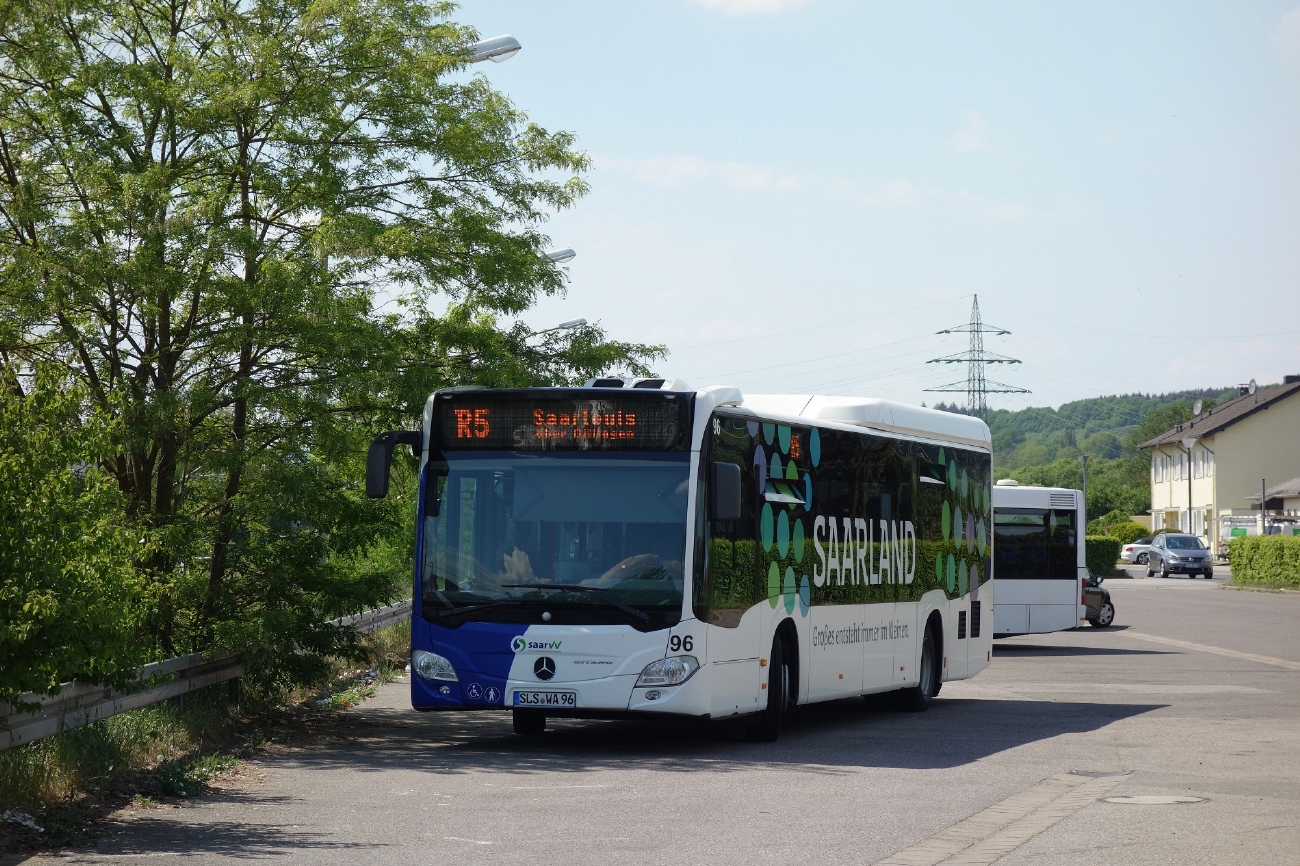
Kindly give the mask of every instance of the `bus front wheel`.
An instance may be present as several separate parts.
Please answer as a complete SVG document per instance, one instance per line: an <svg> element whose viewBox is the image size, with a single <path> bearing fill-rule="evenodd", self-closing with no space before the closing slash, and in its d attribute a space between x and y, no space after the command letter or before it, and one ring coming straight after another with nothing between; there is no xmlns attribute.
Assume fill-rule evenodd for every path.
<svg viewBox="0 0 1300 866"><path fill-rule="evenodd" d="M513 712L513 729L516 734L524 736L540 736L546 729L546 715L538 710L515 708Z"/></svg>
<svg viewBox="0 0 1300 866"><path fill-rule="evenodd" d="M775 742L779 738L784 714L788 703L790 671L784 657L784 651L781 639L777 637L774 642L769 663L768 694L767 707L752 718L747 731L749 740L761 742Z"/></svg>

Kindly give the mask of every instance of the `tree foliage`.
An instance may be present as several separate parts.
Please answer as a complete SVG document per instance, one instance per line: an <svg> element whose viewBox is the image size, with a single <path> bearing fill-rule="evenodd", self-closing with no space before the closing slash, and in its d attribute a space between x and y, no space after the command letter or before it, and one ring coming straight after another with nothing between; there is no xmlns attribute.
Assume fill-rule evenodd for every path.
<svg viewBox="0 0 1300 866"><path fill-rule="evenodd" d="M993 435L995 465L998 470L1049 464L1061 460L1077 460L1082 454L1094 459L1116 459L1142 456L1138 444L1191 417L1192 400L1203 398L1207 408L1234 393L1235 389L1210 389L1155 395L1134 394L1093 398L1064 404L1057 409L1037 407L1014 411L992 410L987 420Z"/></svg>
<svg viewBox="0 0 1300 866"><path fill-rule="evenodd" d="M1111 459L1092 459L1088 465L1087 514L1106 514L1110 512L1122 512L1126 515L1140 514L1150 509L1149 462L1145 457ZM999 473L1003 477L1011 477L1025 484L1082 489L1082 463L1077 459L1062 459L1043 466L1027 466Z"/></svg>
<svg viewBox="0 0 1300 866"><path fill-rule="evenodd" d="M122 498L111 476L97 468L97 462L112 453L109 420L98 411L83 416L81 395L58 368L42 368L25 389L12 368L0 367L0 528L0 654L0 702L15 703L22 692L50 692L65 680L81 676L113 683L143 661L147 645L138 639L143 586L133 565L147 550L122 519Z"/></svg>
<svg viewBox="0 0 1300 866"><path fill-rule="evenodd" d="M450 20L450 4L403 0L155 0L0 0L0 352L22 370L59 363L81 384L82 410L112 422L113 450L101 462L122 493L124 517L141 520L159 541L139 570L150 586L146 630L162 654L231 645L297 679L319 672L318 654L349 651L350 635L319 623L401 593L402 569L391 553L410 511L409 497L371 503L357 492L364 439L376 429L412 425L428 392L451 384L522 385L572 382L614 367L645 373L658 348L607 341L596 326L538 336L513 318L564 287L564 275L545 256L544 219L582 196L588 160L569 133L546 132L465 67L475 32Z"/></svg>

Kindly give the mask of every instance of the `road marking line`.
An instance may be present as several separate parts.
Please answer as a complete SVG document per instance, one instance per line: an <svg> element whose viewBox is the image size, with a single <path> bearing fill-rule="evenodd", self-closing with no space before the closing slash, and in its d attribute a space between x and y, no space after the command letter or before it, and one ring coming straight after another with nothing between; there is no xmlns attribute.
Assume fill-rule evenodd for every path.
<svg viewBox="0 0 1300 866"><path fill-rule="evenodd" d="M1275 666L1290 670L1300 671L1300 662L1256 654L1158 636L1144 634L1128 629L1123 634L1145 641L1167 645L1189 650L1205 652L1248 661Z"/></svg>
<svg viewBox="0 0 1300 866"><path fill-rule="evenodd" d="M471 839L460 837L447 836L443 839L449 840L467 842L480 845L489 845L494 843L487 841Z"/></svg>
<svg viewBox="0 0 1300 866"><path fill-rule="evenodd" d="M1100 797L1128 777L1124 775L1093 777L1071 774L1060 774L1044 780L939 832L927 839L878 862L875 866L987 866Z"/></svg>

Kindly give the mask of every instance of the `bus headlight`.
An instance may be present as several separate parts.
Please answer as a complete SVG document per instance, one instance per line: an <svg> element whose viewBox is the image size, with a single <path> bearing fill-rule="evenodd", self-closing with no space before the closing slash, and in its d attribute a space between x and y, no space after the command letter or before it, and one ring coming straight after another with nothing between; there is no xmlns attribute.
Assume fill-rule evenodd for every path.
<svg viewBox="0 0 1300 866"><path fill-rule="evenodd" d="M449 682L458 682L458 676L448 659L435 653L421 650L414 650L412 654L412 668L421 679Z"/></svg>
<svg viewBox="0 0 1300 866"><path fill-rule="evenodd" d="M685 682L700 668L696 658L692 656L676 656L655 661L646 666L638 677L635 687L673 686Z"/></svg>

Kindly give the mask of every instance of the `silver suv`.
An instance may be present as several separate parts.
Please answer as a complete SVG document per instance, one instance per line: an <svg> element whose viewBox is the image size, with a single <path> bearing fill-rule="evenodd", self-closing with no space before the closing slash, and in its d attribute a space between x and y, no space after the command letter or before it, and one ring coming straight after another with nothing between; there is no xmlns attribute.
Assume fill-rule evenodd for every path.
<svg viewBox="0 0 1300 866"><path fill-rule="evenodd" d="M1210 553L1197 536L1183 534L1161 533L1152 540L1148 554L1147 566L1147 576L1151 577L1158 571L1163 578L1173 573L1183 573L1193 577L1199 574L1211 579L1213 575L1213 561Z"/></svg>

